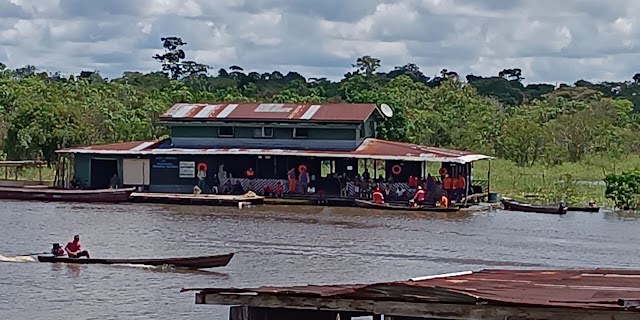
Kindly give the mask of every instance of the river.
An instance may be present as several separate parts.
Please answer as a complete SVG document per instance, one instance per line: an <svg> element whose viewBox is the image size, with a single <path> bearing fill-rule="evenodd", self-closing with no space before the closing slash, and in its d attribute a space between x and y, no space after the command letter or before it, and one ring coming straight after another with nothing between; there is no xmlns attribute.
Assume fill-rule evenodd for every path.
<svg viewBox="0 0 640 320"><path fill-rule="evenodd" d="M640 263L637 246L640 241L640 220L618 216L614 213L570 213L564 216L497 211L469 214L452 214L433 217L419 214L405 215L350 208L295 207L256 207L240 210L236 208L150 205L99 205L3 201L0 210L0 260L15 260L14 256L49 250L52 242L66 243L75 234L81 234L81 242L93 257L167 257L237 252L227 267L214 269L209 273L172 272L164 269L123 266L90 265L78 266L29 262L0 262L0 319L64 320L89 319L227 319L227 306L194 305L194 293L179 293L182 287L211 287L369 282L374 281L405 280L412 277L487 268L637 267Z"/></svg>

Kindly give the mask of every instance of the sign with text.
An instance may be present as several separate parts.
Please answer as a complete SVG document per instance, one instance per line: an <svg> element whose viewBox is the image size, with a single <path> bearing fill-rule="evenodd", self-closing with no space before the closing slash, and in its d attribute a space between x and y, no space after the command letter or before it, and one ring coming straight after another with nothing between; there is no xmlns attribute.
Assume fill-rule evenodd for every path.
<svg viewBox="0 0 640 320"><path fill-rule="evenodd" d="M196 170L196 165L195 161L180 161L179 164L179 177L182 178L195 178Z"/></svg>

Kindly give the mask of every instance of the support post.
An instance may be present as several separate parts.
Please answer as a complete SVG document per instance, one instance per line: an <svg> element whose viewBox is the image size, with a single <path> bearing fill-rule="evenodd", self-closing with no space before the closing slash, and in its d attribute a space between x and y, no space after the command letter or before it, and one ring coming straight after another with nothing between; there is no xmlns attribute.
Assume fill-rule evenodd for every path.
<svg viewBox="0 0 640 320"><path fill-rule="evenodd" d="M488 165L487 182L487 192L488 196L491 190L491 164L492 160L490 158L489 161Z"/></svg>

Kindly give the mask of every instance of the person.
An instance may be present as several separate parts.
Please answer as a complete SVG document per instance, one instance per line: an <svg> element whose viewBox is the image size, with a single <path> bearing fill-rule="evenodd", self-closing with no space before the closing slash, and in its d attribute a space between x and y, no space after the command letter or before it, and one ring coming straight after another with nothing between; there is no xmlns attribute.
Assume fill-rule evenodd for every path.
<svg viewBox="0 0 640 320"><path fill-rule="evenodd" d="M380 204L384 204L384 196L382 192L380 186L376 187L372 195L373 201L375 203Z"/></svg>
<svg viewBox="0 0 640 320"><path fill-rule="evenodd" d="M80 243L80 239L79 235L75 235L73 239L74 240L70 242L66 245L65 249L69 258L79 258L84 256L85 257L90 258L88 251L84 250L82 250L82 247Z"/></svg>
<svg viewBox="0 0 640 320"><path fill-rule="evenodd" d="M118 189L118 178L117 174L115 174L111 177L110 181L110 185L109 188L112 189Z"/></svg>
<svg viewBox="0 0 640 320"><path fill-rule="evenodd" d="M449 206L449 197L445 194L447 193L443 193L441 196L439 203L440 206L443 207L448 208Z"/></svg>
<svg viewBox="0 0 640 320"><path fill-rule="evenodd" d="M282 198L283 196L283 186L281 182L279 180L275 188L275 197Z"/></svg>
<svg viewBox="0 0 640 320"><path fill-rule="evenodd" d="M291 168L287 173L287 176L289 184L288 185L288 189L289 193L295 193L296 191L297 180L296 177L296 170L295 168Z"/></svg>
<svg viewBox="0 0 640 320"><path fill-rule="evenodd" d="M55 257L65 256L65 251L61 246L59 243L53 243L53 246L51 252Z"/></svg>
<svg viewBox="0 0 640 320"><path fill-rule="evenodd" d="M415 207L416 206L423 204L426 200L426 193L420 185L419 187L418 185L417 190L412 200Z"/></svg>
<svg viewBox="0 0 640 320"><path fill-rule="evenodd" d="M305 195L308 191L308 189L307 189L310 179L309 173L305 170L303 170L300 172L298 184L301 186L303 193L305 193Z"/></svg>

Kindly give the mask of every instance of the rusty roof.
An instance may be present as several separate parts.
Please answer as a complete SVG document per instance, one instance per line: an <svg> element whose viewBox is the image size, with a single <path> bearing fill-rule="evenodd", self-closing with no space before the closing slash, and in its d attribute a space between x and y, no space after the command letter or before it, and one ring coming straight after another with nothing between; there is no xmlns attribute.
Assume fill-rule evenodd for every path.
<svg viewBox="0 0 640 320"><path fill-rule="evenodd" d="M471 152L424 146L407 143L368 138L354 151L331 151L309 150L273 149L227 148L203 149L177 148L159 148L163 141L134 142L63 149L56 152L63 153L108 154L147 155L189 155L193 154L204 155L281 155L315 157L342 158L354 158L388 160L439 162L468 163L479 160L489 159L493 157Z"/></svg>
<svg viewBox="0 0 640 320"><path fill-rule="evenodd" d="M640 301L640 270L617 270L595 269L593 270L486 270L428 277L406 281L353 285L331 286L265 287L243 289L227 288L183 289L183 291L199 291L203 293L224 294L228 296L247 294L344 299L384 301L453 303L466 304L512 305L547 307L564 307L584 309L612 309L627 310Z"/></svg>
<svg viewBox="0 0 640 320"><path fill-rule="evenodd" d="M330 122L362 122L368 119L379 108L374 104L289 104L267 103L213 104L199 104L177 103L159 117L161 121L225 121L229 120L240 121L291 121Z"/></svg>

